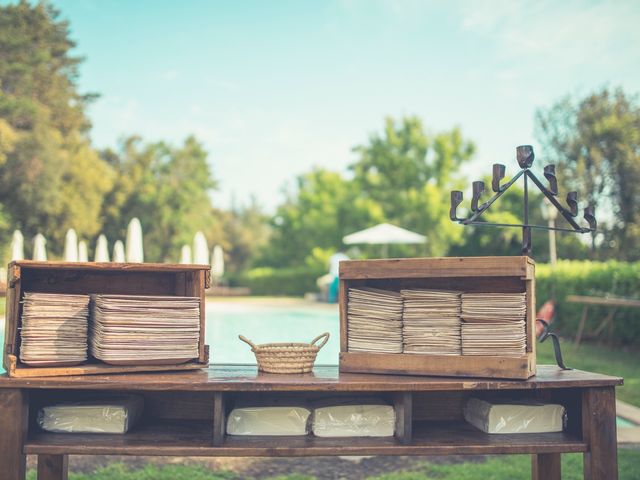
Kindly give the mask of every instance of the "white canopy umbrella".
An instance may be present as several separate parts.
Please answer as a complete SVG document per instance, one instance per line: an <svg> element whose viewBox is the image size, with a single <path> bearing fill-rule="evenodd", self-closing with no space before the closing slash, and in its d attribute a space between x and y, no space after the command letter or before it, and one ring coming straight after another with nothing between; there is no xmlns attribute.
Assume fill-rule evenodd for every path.
<svg viewBox="0 0 640 480"><path fill-rule="evenodd" d="M383 223L367 229L348 235L343 238L343 242L348 245L361 244L419 244L427 242L425 236L387 223Z"/></svg>
<svg viewBox="0 0 640 480"><path fill-rule="evenodd" d="M424 244L427 240L426 236L386 223L383 223L343 237L343 242L347 245L367 244L370 245L384 245L383 256L386 256L386 245L393 244Z"/></svg>
<svg viewBox="0 0 640 480"><path fill-rule="evenodd" d="M349 260L349 256L341 252L337 252L330 257L329 262L329 274L333 277L337 277L339 274L339 263L344 260Z"/></svg>

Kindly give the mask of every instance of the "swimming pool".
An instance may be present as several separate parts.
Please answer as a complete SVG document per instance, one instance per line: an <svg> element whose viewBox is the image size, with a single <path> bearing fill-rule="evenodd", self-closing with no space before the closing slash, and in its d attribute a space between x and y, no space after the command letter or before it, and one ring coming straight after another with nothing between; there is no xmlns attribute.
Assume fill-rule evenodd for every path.
<svg viewBox="0 0 640 480"><path fill-rule="evenodd" d="M327 344L321 349L316 360L316 364L338 364L339 352L339 318L337 306L323 305L315 305L311 303L278 300L262 302L250 300L246 302L238 301L220 301L208 302L206 308L206 342L210 347L210 362L218 364L241 363L255 364L255 358L249 346L238 339L240 333L255 343L284 342L308 342L321 333L330 332L330 338ZM0 328L0 349L4 346L4 328ZM0 364L0 372L4 371ZM0 321L0 327L4 326Z"/></svg>
<svg viewBox="0 0 640 480"><path fill-rule="evenodd" d="M242 334L256 344L275 342L309 342L318 335L325 332L330 332L330 341L319 351L316 364L338 364L339 354L339 318L337 306L295 303L290 306L277 301L270 303L258 303L249 301L245 303L237 302L212 302L207 304L206 342L210 347L210 363L255 363L255 357L248 345L238 339L238 335Z"/></svg>
<svg viewBox="0 0 640 480"><path fill-rule="evenodd" d="M318 355L316 364L337 365L339 358L339 316L337 306L311 304L278 300L265 302L252 300L246 301L237 300L207 302L206 344L210 345L210 362L216 364L234 363L247 364L255 364L255 358L249 346L239 340L237 335L241 334L256 343L283 342L308 342L321 333L329 332L331 337ZM617 418L619 428L636 426L623 418ZM0 321L0 346L4 346L4 326ZM0 374L4 371L0 364Z"/></svg>

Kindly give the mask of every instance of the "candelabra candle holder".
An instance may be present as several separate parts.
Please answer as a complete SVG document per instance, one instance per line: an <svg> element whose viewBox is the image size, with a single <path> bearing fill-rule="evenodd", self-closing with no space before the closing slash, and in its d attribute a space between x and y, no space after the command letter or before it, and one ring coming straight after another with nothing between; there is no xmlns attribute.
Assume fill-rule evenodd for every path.
<svg viewBox="0 0 640 480"><path fill-rule="evenodd" d="M492 189L495 195L481 204L480 199L485 189L484 181L473 181L472 186L472 194L470 214L467 218L461 218L457 216L457 208L463 200L463 191L451 191L450 219L463 225L474 225L500 227L521 227L523 236L522 247L523 255L531 256L532 251L531 236L532 229L549 230L578 233L588 233L596 231L597 225L594 206L589 205L583 209L583 217L589 226L582 226L575 220L579 213L578 204L578 192L572 191L566 195L566 208L558 199L558 184L554 164L545 166L543 172L549 185L548 189L530 170L535 157L532 145L524 145L516 147L516 156L520 171L507 182L501 185L501 181L505 178L506 165L498 164L493 164ZM494 223L480 220L481 215L513 185L522 176L524 183L524 201L523 224ZM549 201L562 215L566 220L571 228L555 227L544 225L529 224L529 179Z"/></svg>

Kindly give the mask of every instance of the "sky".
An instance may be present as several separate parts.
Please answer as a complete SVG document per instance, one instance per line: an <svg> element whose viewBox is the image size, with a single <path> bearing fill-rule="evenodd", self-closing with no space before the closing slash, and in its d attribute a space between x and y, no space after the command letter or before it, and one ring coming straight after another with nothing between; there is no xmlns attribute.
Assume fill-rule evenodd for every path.
<svg viewBox="0 0 640 480"><path fill-rule="evenodd" d="M352 149L380 130L386 116L418 115L431 133L458 126L477 146L477 155L464 172L471 180L490 173L492 164L499 161L515 171L515 146L532 143L539 152L534 130L535 110L548 107L567 94L582 96L600 88L621 86L629 93L640 93L640 1L456 1L310 0L306 1L116 0L53 0L64 18L70 20L72 37L78 44L76 53L87 57L80 71L80 90L102 95L88 110L93 124L91 138L97 148L115 147L124 136L138 134L150 141L167 140L176 144L192 133L206 145L212 171L220 186L212 195L215 205L225 207L255 198L267 211L273 211L297 176L317 166L344 172L355 159Z"/></svg>

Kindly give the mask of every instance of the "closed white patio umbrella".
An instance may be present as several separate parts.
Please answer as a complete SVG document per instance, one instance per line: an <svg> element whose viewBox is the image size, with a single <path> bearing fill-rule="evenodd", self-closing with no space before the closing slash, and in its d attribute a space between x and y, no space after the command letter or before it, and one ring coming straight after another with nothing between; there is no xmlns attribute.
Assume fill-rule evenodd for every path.
<svg viewBox="0 0 640 480"><path fill-rule="evenodd" d="M215 280L219 281L224 274L224 268L225 270L224 261L224 251L220 245L215 245L212 252L211 261L211 266L212 268L211 273Z"/></svg>
<svg viewBox="0 0 640 480"><path fill-rule="evenodd" d="M23 235L20 230L14 230L11 243L11 256L10 260L24 260L24 239Z"/></svg>
<svg viewBox="0 0 640 480"><path fill-rule="evenodd" d="M109 258L108 243L106 236L104 234L100 234L97 240L95 251L94 262L109 262Z"/></svg>
<svg viewBox="0 0 640 480"><path fill-rule="evenodd" d="M64 255L64 261L71 262L78 262L78 240L76 232L74 229L71 228L67 230L65 238Z"/></svg>
<svg viewBox="0 0 640 480"><path fill-rule="evenodd" d="M39 232L34 238L33 260L42 261L46 261L47 259L46 244L46 240L44 236Z"/></svg>

